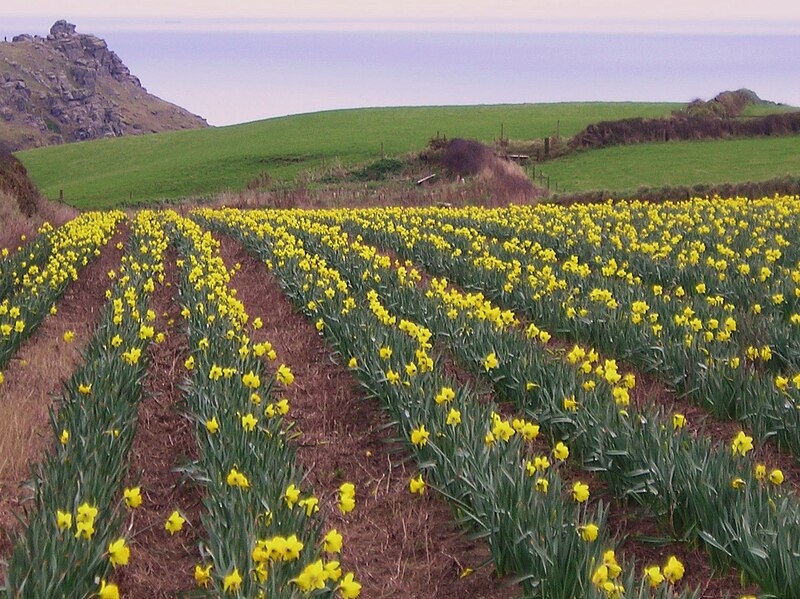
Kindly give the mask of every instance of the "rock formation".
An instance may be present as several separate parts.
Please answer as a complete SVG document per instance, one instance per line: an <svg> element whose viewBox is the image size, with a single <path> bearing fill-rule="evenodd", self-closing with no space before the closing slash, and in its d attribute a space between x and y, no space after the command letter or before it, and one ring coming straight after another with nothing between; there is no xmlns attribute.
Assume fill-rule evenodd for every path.
<svg viewBox="0 0 800 599"><path fill-rule="evenodd" d="M0 142L14 150L57 143L208 126L204 119L148 93L115 52L111 51L105 41L93 35L79 34L73 24L60 20L55 23L46 37L23 34L14 37L11 42L0 42Z"/></svg>

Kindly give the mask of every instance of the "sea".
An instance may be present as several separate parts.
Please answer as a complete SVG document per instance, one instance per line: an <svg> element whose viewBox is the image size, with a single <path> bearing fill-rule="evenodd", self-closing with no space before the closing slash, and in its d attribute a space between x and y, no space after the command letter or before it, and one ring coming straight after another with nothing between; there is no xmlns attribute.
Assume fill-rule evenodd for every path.
<svg viewBox="0 0 800 599"><path fill-rule="evenodd" d="M764 99L800 106L800 35L583 33L387 32L363 31L147 32L98 32L150 92L203 116L213 125L225 125L296 113L373 106L488 104L575 101L654 101L687 102L697 98L708 99L722 91L749 87Z"/></svg>

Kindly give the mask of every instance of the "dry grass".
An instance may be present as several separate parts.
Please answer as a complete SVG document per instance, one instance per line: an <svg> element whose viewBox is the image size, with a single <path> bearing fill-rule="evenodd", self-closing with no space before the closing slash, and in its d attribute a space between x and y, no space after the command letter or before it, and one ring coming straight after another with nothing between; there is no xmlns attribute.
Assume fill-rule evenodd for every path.
<svg viewBox="0 0 800 599"><path fill-rule="evenodd" d="M66 205L43 200L38 205L37 213L30 217L24 216L19 209L16 198L4 191L0 190L0 222L2 226L0 230L0 248L8 248L14 251L20 244L20 238L23 234L29 238L36 234L39 227L46 221L56 227L77 216L78 211Z"/></svg>
<svg viewBox="0 0 800 599"><path fill-rule="evenodd" d="M268 208L287 209L299 208L306 209L357 208L396 206L410 207L440 205L454 207L477 205L491 207L507 205L511 203L522 204L538 202L538 195L520 167L512 163L498 160L497 164L485 169L473 177L452 181L443 180L423 186L412 185L407 182L388 183L377 187L361 184L341 184L315 187L311 189L300 186L294 189L277 191L247 190L240 192L224 192L214 199L183 204L175 209L184 212L198 206L256 209Z"/></svg>

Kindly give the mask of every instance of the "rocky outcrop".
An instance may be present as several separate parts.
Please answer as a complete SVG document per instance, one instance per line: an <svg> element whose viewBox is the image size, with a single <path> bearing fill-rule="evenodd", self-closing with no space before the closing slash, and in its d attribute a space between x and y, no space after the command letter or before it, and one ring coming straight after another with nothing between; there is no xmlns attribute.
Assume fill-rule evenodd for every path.
<svg viewBox="0 0 800 599"><path fill-rule="evenodd" d="M23 34L13 37L12 42L0 42L0 140L13 149L114 136L203 127L208 126L203 118L149 94L116 53L109 49L105 41L96 36L78 33L74 24L61 20L55 23L46 37Z"/></svg>

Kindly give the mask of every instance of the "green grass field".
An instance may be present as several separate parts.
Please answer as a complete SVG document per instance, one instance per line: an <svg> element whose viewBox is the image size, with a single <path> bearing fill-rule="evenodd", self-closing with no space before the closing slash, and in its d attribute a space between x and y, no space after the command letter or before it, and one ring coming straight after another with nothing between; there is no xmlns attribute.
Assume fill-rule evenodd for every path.
<svg viewBox="0 0 800 599"><path fill-rule="evenodd" d="M638 116L664 116L683 105L667 103L565 103L547 104L441 107L387 108L332 111L285 117L226 127L101 140L29 150L18 154L35 182L48 198L57 198L62 189L66 202L81 208L106 208L134 202L210 195L227 189L240 190L259 173L266 171L276 180L292 180L302 171L340 162L345 166L380 159L382 146L385 155L394 156L419 151L437 132L448 137L465 137L488 141L499 138L502 125L504 136L513 140L532 140L559 132L563 136L572 135L593 122Z"/></svg>
<svg viewBox="0 0 800 599"><path fill-rule="evenodd" d="M603 190L632 193L642 186L652 187L693 185L699 183L715 184L765 180L786 175L800 176L800 137L786 137L644 144L621 146L579 153L542 165L541 171L550 177L551 189L557 187L559 192L574 192Z"/></svg>

